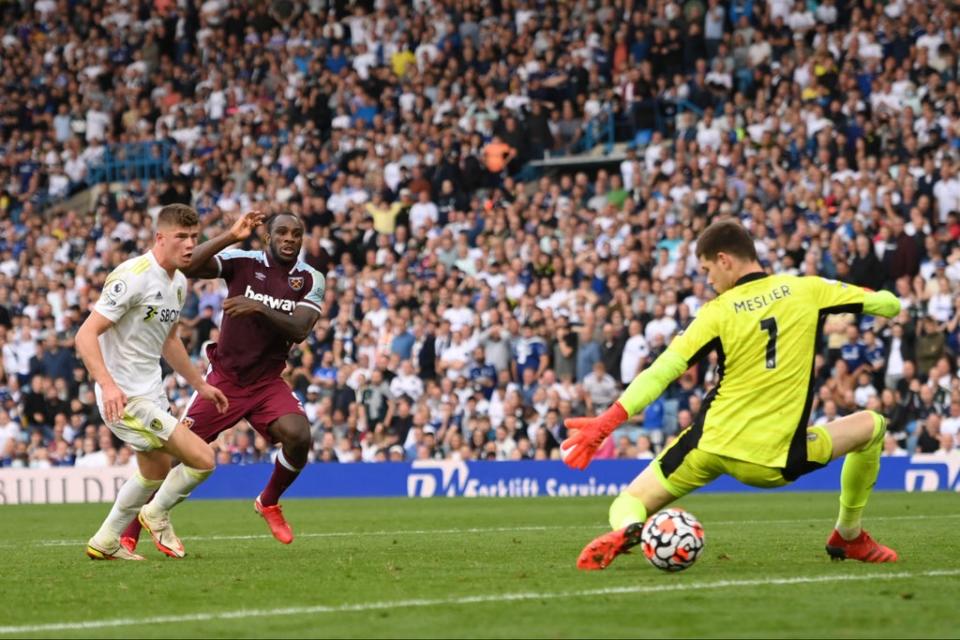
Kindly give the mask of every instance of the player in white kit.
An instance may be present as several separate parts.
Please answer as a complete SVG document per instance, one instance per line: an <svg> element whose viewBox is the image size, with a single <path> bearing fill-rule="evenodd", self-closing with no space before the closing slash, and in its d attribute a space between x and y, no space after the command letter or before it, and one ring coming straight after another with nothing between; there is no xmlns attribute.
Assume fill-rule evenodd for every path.
<svg viewBox="0 0 960 640"><path fill-rule="evenodd" d="M95 389L100 413L112 432L136 451L139 471L120 488L114 506L96 534L89 541L85 552L91 559L144 559L120 546L120 534L135 514L151 534L159 551L178 559L186 554L169 521L169 511L212 473L216 460L211 447L168 412L169 404L162 388L161 355L201 396L213 402L221 412L227 410L228 400L216 387L207 384L192 363L176 331L186 292L187 278L178 270L189 265L199 233L198 213L186 205L174 204L162 208L157 219L155 244L148 253L124 262L108 276L98 302L76 335L76 348L96 385ZM171 455L183 463L171 471ZM144 506L155 491L153 501Z"/></svg>

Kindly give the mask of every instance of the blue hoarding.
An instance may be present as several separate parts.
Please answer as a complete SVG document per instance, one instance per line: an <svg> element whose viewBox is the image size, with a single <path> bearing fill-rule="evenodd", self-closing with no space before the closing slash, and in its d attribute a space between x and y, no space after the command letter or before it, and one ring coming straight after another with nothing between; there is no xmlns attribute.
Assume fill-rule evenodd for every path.
<svg viewBox="0 0 960 640"><path fill-rule="evenodd" d="M507 497L617 495L646 465L648 461L602 460L593 462L586 471L571 470L559 461L513 462L418 461L411 463L347 464L310 464L285 495L289 497ZM918 491L959 490L960 456L917 455L910 457L883 458L876 488L880 490ZM260 491L272 471L272 464L221 466L193 495L197 498L250 498ZM839 491L842 460L837 460L825 468L803 477L782 490L805 491ZM722 477L702 491L757 491L728 477Z"/></svg>

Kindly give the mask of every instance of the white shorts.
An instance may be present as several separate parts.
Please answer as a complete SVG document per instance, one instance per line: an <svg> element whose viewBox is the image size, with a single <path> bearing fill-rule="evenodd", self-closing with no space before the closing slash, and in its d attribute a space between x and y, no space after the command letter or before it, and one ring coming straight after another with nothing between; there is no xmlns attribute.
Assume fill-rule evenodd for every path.
<svg viewBox="0 0 960 640"><path fill-rule="evenodd" d="M160 398L137 397L129 398L122 417L118 422L106 422L109 429L119 438L137 451L149 451L161 448L172 435L179 420L169 413L169 403L166 398L161 396ZM96 398L101 415L105 414L99 386L96 390Z"/></svg>

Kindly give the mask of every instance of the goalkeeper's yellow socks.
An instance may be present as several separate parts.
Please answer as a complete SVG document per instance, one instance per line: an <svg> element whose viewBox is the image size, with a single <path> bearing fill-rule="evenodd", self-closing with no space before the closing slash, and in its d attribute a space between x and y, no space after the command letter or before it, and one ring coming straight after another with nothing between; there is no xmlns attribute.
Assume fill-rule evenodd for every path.
<svg viewBox="0 0 960 640"><path fill-rule="evenodd" d="M613 530L618 530L637 522L644 523L647 516L646 507L640 499L624 491L619 494L610 507L609 514L609 522Z"/></svg>
<svg viewBox="0 0 960 640"><path fill-rule="evenodd" d="M874 422L874 431L871 440L860 449L847 454L842 467L841 478L840 509L836 529L845 540L853 540L860 534L862 513L870 496L878 476L883 442L886 429L886 421L880 413L871 412Z"/></svg>

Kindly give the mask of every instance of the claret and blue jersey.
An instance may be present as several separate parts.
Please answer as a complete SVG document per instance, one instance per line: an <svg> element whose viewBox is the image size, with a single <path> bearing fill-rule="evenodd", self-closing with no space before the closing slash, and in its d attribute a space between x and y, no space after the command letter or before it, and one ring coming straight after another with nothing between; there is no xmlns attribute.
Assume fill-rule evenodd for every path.
<svg viewBox="0 0 960 640"><path fill-rule="evenodd" d="M227 282L229 297L244 296L258 301L272 309L291 314L297 306L305 305L321 314L325 287L324 276L302 261L297 261L292 268L278 263L264 251L226 250L214 257L219 267L219 276ZM233 317L225 315L222 323L220 341L210 347L210 359L214 368L238 384L245 385L280 375L285 365L292 343L265 318L255 315Z"/></svg>

